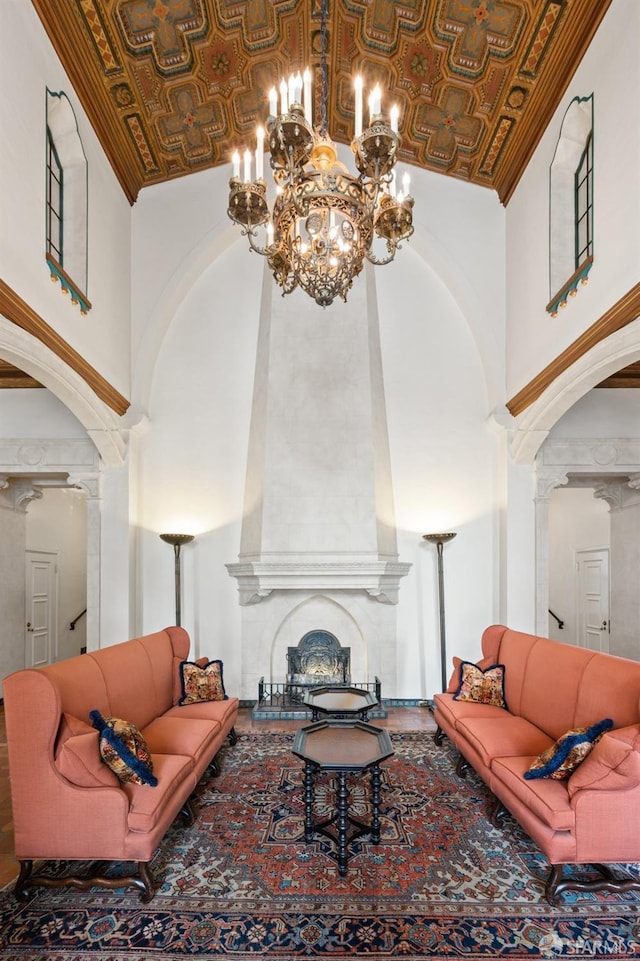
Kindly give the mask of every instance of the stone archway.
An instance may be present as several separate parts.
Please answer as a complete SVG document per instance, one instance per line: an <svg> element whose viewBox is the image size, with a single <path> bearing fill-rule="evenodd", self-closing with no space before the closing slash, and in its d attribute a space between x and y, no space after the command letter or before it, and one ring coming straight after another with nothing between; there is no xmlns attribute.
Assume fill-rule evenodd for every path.
<svg viewBox="0 0 640 961"><path fill-rule="evenodd" d="M534 483L535 562L534 579L535 601L535 630L546 636L548 621L549 540L548 523L549 499L554 488L567 484L569 473L603 473L636 474L640 463L640 451L629 451L627 439L608 438L604 447L601 439L582 438L574 443L557 445L546 441L551 430L561 417L595 386L613 373L640 359L640 318L636 318L595 345L567 369L561 372L534 402L508 424L510 457L515 465L530 466Z"/></svg>

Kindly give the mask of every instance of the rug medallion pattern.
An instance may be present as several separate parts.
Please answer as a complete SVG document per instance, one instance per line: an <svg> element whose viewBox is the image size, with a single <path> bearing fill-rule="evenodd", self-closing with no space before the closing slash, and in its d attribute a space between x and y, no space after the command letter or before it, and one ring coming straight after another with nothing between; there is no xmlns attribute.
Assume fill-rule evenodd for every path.
<svg viewBox="0 0 640 961"><path fill-rule="evenodd" d="M235 747L226 747L221 756L221 776L202 781L195 796L196 821L190 828L176 822L151 863L161 886L151 904L143 905L132 891L39 889L26 905L18 905L9 889L0 894L0 959L26 961L151 961L155 958L246 959L401 959L432 961L460 958L481 959L640 957L640 899L632 894L565 895L563 903L553 908L542 898L548 862L510 818L501 829L494 829L486 818L488 791L472 771L464 781L454 775L455 752L447 742L439 749L425 733L392 734L395 755L382 765L381 842L374 846L366 835L353 843L347 876L339 877L334 842L318 835L311 844L304 841L303 764L291 752L293 734L243 733ZM352 813L365 821L370 815L368 774L350 780ZM318 778L314 814L319 821L333 812L334 784L329 775ZM62 863L51 870L64 874L70 865Z"/></svg>

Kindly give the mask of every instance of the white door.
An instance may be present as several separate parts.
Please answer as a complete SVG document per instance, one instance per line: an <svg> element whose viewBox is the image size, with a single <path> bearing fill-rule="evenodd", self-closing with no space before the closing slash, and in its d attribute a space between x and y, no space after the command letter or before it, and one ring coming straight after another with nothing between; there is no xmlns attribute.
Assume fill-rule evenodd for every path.
<svg viewBox="0 0 640 961"><path fill-rule="evenodd" d="M57 553L33 551L27 550L26 555L26 620L25 643L25 667L43 666L55 660L57 645L55 633L57 598Z"/></svg>
<svg viewBox="0 0 640 961"><path fill-rule="evenodd" d="M610 591L609 574L609 548L576 552L577 600L577 642L579 646L598 651L609 652L610 615L609 604Z"/></svg>

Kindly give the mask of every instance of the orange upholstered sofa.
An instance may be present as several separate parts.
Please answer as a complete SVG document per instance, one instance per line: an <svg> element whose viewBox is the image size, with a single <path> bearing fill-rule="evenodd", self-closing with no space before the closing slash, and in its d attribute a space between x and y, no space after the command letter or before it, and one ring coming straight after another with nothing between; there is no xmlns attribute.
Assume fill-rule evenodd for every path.
<svg viewBox="0 0 640 961"><path fill-rule="evenodd" d="M506 708L457 698L459 666L454 672L448 691L434 696L434 716L437 723L436 744L446 735L461 753L456 770L463 777L469 765L482 777L494 796L489 814L495 826L508 811L520 824L546 856L551 866L546 885L547 900L554 902L564 890L640 890L640 884L632 872L612 871L609 865L640 862L640 663L493 625L483 633L481 669L488 670L490 664L504 664L504 696ZM566 778L524 777L538 757L570 731L595 725L604 719L611 719L614 725L597 739L591 751ZM582 868L563 878L563 864L594 865L599 873L591 877Z"/></svg>
<svg viewBox="0 0 640 961"><path fill-rule="evenodd" d="M16 855L21 865L15 891L17 899L27 899L34 884L53 886L70 884L83 889L95 884L111 888L133 885L140 890L143 902L152 899L157 885L148 865L170 825L181 812L191 819L190 795L208 767L216 773L215 757L226 738L234 745L238 700L234 697L180 705L180 663L188 660L191 640L181 627L169 627L164 630L38 669L25 669L6 677L3 684ZM123 782L101 758L98 731L91 726L90 713L97 711L104 717L120 718L136 726L150 751L155 784ZM135 867L118 868L114 877L113 867L89 876L58 876L44 865L34 873L34 861L72 861L135 862Z"/></svg>

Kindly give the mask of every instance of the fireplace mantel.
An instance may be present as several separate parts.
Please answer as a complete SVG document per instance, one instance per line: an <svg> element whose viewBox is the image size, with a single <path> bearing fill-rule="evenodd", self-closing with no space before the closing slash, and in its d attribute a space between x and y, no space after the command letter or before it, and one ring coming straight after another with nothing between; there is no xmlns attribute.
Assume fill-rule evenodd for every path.
<svg viewBox="0 0 640 961"><path fill-rule="evenodd" d="M299 557L285 561L243 561L226 565L229 575L237 579L241 606L256 604L276 591L299 591L324 593L339 591L363 591L381 603L397 605L400 579L408 574L412 564L395 560L325 561L305 560Z"/></svg>

